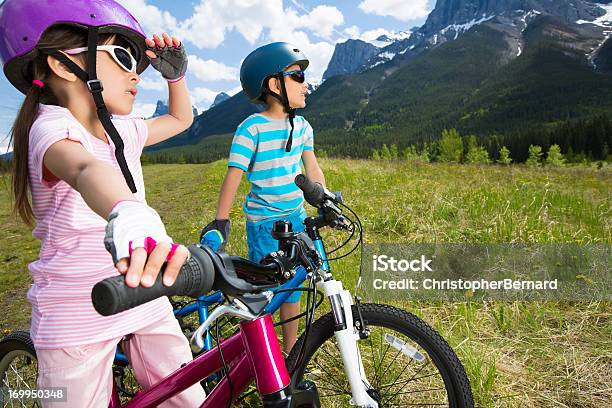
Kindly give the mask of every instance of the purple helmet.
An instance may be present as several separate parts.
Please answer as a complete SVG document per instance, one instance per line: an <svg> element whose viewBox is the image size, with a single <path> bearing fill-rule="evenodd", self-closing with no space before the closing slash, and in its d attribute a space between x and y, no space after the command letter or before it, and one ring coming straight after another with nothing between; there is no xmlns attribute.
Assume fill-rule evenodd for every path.
<svg viewBox="0 0 612 408"><path fill-rule="evenodd" d="M36 53L33 52L44 31L51 26L59 23L72 25L85 29L90 26L97 27L100 34L110 33L119 34L125 38L135 47L138 61L137 72L140 73L147 68L149 61L145 54L146 46L144 41L146 37L137 20L122 6L112 0L5 0L0 7L0 59L3 64L4 73L11 83L22 92L26 94L31 85L31 79L27 79L27 66Z"/></svg>

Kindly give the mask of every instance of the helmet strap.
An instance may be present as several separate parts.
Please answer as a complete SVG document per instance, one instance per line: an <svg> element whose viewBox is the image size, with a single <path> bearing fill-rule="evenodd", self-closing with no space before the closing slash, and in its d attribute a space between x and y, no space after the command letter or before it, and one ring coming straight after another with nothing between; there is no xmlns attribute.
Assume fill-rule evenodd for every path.
<svg viewBox="0 0 612 408"><path fill-rule="evenodd" d="M111 120L111 116L104 102L102 94L103 89L102 82L97 77L96 68L98 33L97 27L89 27L88 32L88 71L86 72L65 55L57 50L45 49L40 50L40 51L52 56L61 62L80 79L87 84L88 89L91 93L97 108L97 115L104 129L111 139L115 147L115 157L128 186L133 193L137 192L136 186L126 161L124 154L124 143Z"/></svg>
<svg viewBox="0 0 612 408"><path fill-rule="evenodd" d="M289 137L286 144L285 151L290 153L292 146L294 126L294 120L296 112L296 109L290 107L285 84L284 77L283 73L281 72L275 75L275 77L280 83L281 94L279 99L283 105L285 113L287 113L291 127Z"/></svg>

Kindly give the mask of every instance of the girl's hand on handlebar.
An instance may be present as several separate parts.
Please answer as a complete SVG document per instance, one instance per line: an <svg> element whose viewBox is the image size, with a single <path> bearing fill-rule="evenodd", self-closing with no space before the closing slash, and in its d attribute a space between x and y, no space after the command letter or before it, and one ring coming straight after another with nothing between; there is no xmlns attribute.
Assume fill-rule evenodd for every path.
<svg viewBox="0 0 612 408"><path fill-rule="evenodd" d="M167 234L161 219L156 211L144 203L136 201L121 201L114 206L109 215L104 242L106 248L113 257L113 261L119 272L126 275L126 284L131 287L136 287L140 284L145 287L149 287L153 285L164 262L168 261L164 278L164 285L172 286L181 267L189 255L188 251L183 245L174 244L172 240Z"/></svg>
<svg viewBox="0 0 612 408"><path fill-rule="evenodd" d="M171 246L165 242L161 242L154 247L151 252L147 255L147 251L144 247L135 248L129 259L125 258L121 259L116 265L119 272L126 275L126 284L131 287L136 287L141 284L144 287L151 287L154 283L164 263L170 254ZM183 265L188 258L189 254L187 248L182 245L175 246L174 252L168 261L163 276L163 282L165 286L171 286L175 281Z"/></svg>

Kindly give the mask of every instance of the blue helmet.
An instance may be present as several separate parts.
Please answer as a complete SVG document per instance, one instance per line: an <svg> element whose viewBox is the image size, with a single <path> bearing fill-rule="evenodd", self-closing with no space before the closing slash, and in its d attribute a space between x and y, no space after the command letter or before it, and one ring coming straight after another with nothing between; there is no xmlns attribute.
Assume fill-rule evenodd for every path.
<svg viewBox="0 0 612 408"><path fill-rule="evenodd" d="M291 65L298 64L303 71L309 66L309 61L302 51L294 45L284 42L274 42L258 48L249 54L242 63L240 71L240 79L243 90L251 101L256 102L260 99L265 79L286 70Z"/></svg>

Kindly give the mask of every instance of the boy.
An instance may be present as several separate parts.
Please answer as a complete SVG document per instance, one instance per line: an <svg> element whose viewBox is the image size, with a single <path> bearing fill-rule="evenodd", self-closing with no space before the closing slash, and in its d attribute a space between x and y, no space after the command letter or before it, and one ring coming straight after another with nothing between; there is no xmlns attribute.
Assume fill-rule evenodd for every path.
<svg viewBox="0 0 612 408"><path fill-rule="evenodd" d="M294 183L295 176L300 173L302 163L308 178L325 186L324 176L318 164L313 149L313 132L309 123L302 116L295 116L295 109L304 108L308 85L305 81L304 72L310 62L296 46L281 41L260 47L247 56L241 67L240 77L243 90L253 103L266 103L266 111L251 115L238 126L231 146L227 173L221 188L215 219L202 230L202 236L211 230L219 230L223 236L223 243L227 242L230 229L229 212L244 171L251 187L243 207L247 220L246 227L249 259L257 263L266 255L278 249L278 242L272 238L271 231L275 221L285 219L292 222L294 231L304 231L302 222L306 216L302 191ZM280 319L285 320L297 315L300 309L300 291L294 291L280 309ZM298 319L283 325L284 351L288 354L297 340Z"/></svg>

